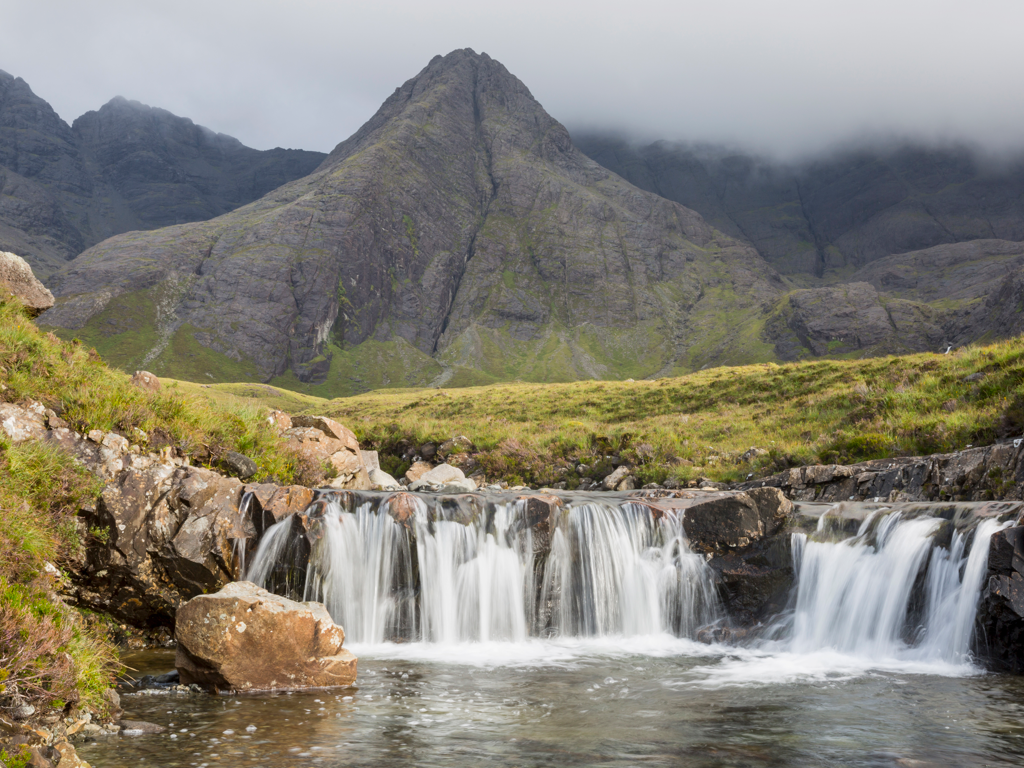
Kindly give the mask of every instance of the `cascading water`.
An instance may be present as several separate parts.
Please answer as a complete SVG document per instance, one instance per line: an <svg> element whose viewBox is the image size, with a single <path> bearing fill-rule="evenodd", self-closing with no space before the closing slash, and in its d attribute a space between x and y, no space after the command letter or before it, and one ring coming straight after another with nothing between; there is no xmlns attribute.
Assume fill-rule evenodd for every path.
<svg viewBox="0 0 1024 768"><path fill-rule="evenodd" d="M697 637L697 630L723 617L713 573L705 557L691 552L683 526L684 512L623 497L610 502L584 495L547 514L539 528L524 499L479 498L452 504L404 493L396 496L327 494L318 499L299 523L296 515L267 529L245 576L254 582L301 599L322 601L355 644L374 645L390 641L416 641L443 646L475 642L521 643L531 638ZM895 512L881 508L867 515L854 535L844 534L849 520L822 515L816 534L793 534L794 572L793 608L765 634L773 639L752 643L749 652L797 657L838 653L862 666L883 660L968 665L977 604L986 568L989 537L1004 524L984 519L966 534L955 530L952 521L926 516L928 511Z"/></svg>
<svg viewBox="0 0 1024 768"><path fill-rule="evenodd" d="M815 541L794 533L794 564L797 574L796 605L782 644L789 651L805 654L826 649L873 659L903 659L954 663L967 663L981 585L987 563L989 538L1006 525L990 519L980 522L975 530L969 556L964 557L968 536L953 532L947 549L936 542L946 521L928 517L906 520L899 512L867 517L856 536L843 541Z"/></svg>
<svg viewBox="0 0 1024 768"><path fill-rule="evenodd" d="M689 550L680 515L670 511L658 519L649 507L626 501L619 505L590 502L568 508L550 533L550 551L541 565L534 557L534 532L525 522L527 513L525 501L495 502L472 520L453 519L442 509L431 513L420 498L404 495L416 505L403 526L388 512L389 501L363 502L350 513L336 500L327 500L309 556L302 598L322 601L353 642L375 644L390 640L417 640L435 643L523 641L532 636L590 637L671 634L686 638L717 616L718 606L712 574L705 559ZM267 530L246 577L272 589L271 577L286 555L286 520Z"/></svg>

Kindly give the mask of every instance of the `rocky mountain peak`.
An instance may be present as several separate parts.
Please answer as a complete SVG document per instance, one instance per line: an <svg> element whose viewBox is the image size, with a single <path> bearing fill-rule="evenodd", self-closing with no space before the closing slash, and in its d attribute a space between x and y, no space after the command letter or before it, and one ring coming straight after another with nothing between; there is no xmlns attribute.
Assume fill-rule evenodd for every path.
<svg viewBox="0 0 1024 768"><path fill-rule="evenodd" d="M269 379L281 375L342 392L362 387L361 362L369 354L391 372L370 375L411 385L465 370L484 380L514 376L566 379L606 375L617 360L628 360L626 375L670 369L694 342L684 328L705 295L743 319L777 296L779 278L752 250L715 234L696 213L627 184L576 150L565 128L545 111L522 82L488 55L463 49L435 59L397 90L352 137L339 144L314 174L277 190L250 206L202 224L112 239L85 253L53 280L60 303L44 320L88 337L95 326L101 348L134 326L133 338L169 340L131 353L152 369L179 371L191 360L204 360L201 376ZM701 336L705 355L740 329ZM146 308L161 305L160 317Z"/></svg>

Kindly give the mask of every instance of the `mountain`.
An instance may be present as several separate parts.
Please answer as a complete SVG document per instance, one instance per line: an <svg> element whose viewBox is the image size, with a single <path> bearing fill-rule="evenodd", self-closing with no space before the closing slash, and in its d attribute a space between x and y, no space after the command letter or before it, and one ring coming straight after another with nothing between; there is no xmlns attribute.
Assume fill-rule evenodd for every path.
<svg viewBox="0 0 1024 768"><path fill-rule="evenodd" d="M21 79L0 71L0 250L14 251L26 259L43 280L88 247L119 233L212 218L259 198L281 184L311 173L325 157L322 153L280 149L259 151L165 111L120 98L82 116L69 126Z"/></svg>
<svg viewBox="0 0 1024 768"><path fill-rule="evenodd" d="M762 256L784 275L842 279L874 260L940 245L983 239L1024 240L1024 157L989 164L966 147L929 148L907 143L883 149L863 149L840 152L812 161L785 164L719 147L662 142L639 146L620 138L590 134L577 137L577 144L585 154L639 187L675 201L701 213L708 222L725 233L752 243Z"/></svg>
<svg viewBox="0 0 1024 768"><path fill-rule="evenodd" d="M118 366L193 380L257 380L331 397L385 386L462 385L507 380L547 381L662 376L718 365L829 356L853 357L928 350L1024 332L1024 258L1019 169L988 173L969 154L905 149L884 154L852 154L802 166L782 166L746 156L660 144L645 148L584 136L585 153L501 63L467 49L434 58L422 72L399 88L358 132L338 145L313 173L278 187L256 201L207 221L118 235L91 247L50 279L58 304L39 319L65 336L81 338Z"/></svg>
<svg viewBox="0 0 1024 768"><path fill-rule="evenodd" d="M776 272L751 247L711 229L697 213L624 182L577 150L565 128L545 112L522 83L488 55L462 50L435 59L394 93L359 131L336 147L316 172L212 221L116 236L86 251L52 279L59 303L42 321L78 336L121 365L192 378L272 380L285 385L317 384L321 393L338 394L387 385L642 376L721 363L762 359L771 349L757 338L763 315L785 288Z"/></svg>

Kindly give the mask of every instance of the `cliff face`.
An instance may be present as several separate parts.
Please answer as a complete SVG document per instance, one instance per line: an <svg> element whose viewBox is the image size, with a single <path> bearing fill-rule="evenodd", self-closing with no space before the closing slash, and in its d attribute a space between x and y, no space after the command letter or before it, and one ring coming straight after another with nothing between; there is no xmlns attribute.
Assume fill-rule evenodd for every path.
<svg viewBox="0 0 1024 768"><path fill-rule="evenodd" d="M258 198L283 183L308 174L324 159L321 153L278 149L261 152L164 111L117 97L99 110L87 113L69 126L22 80L0 71L0 250L10 250L23 256L43 280L87 247L117 233L211 218Z"/></svg>
<svg viewBox="0 0 1024 768"><path fill-rule="evenodd" d="M375 385L507 379L564 380L595 376L641 375L763 356L768 345L749 340L784 286L753 248L712 230L697 213L628 184L578 152L564 127L547 114L521 82L490 57L466 50L439 57L394 93L367 124L333 151L315 173L277 189L256 202L206 223L117 236L85 252L53 279L60 304L42 320L80 335L124 365L146 364L151 370L222 379L248 376L322 383L332 393L356 391Z"/></svg>
<svg viewBox="0 0 1024 768"><path fill-rule="evenodd" d="M1024 161L1004 162L998 170L986 167L976 154L963 147L931 149L909 144L885 150L861 150L837 154L811 162L786 165L716 147L697 147L661 142L639 147L616 138L594 135L579 137L577 142L584 153L638 186L695 209L720 230L752 243L766 260L784 274L842 277L842 271L860 268L877 259L941 245L981 239L1024 240Z"/></svg>

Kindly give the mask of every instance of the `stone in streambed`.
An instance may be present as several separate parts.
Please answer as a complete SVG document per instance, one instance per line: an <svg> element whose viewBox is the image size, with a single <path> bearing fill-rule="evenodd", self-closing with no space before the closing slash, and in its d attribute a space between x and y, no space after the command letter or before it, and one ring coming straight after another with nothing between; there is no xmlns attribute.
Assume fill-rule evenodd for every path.
<svg viewBox="0 0 1024 768"><path fill-rule="evenodd" d="M178 645L176 663L182 684L198 684L210 689L237 691L291 689L353 685L356 678L356 657L342 647L345 631L333 622L325 607L319 603L300 603L275 595L248 582L234 582L215 594L197 596L181 607L177 613L175 635Z"/></svg>

